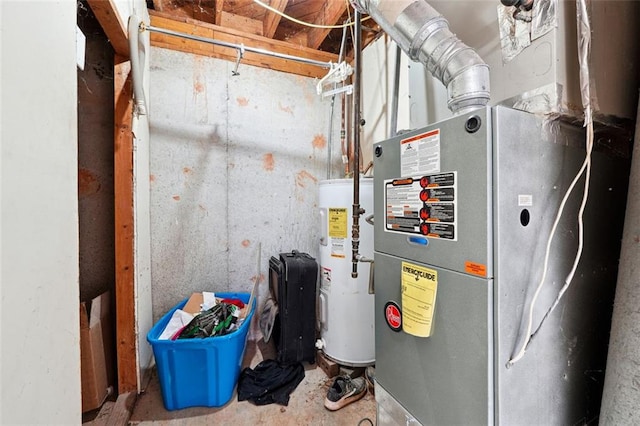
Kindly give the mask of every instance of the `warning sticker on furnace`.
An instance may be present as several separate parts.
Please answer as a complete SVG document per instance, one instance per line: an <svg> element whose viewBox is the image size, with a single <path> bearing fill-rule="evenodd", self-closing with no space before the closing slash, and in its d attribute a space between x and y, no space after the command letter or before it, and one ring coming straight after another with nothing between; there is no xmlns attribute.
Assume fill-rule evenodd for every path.
<svg viewBox="0 0 640 426"><path fill-rule="evenodd" d="M427 237L453 241L457 240L456 232L457 224L457 172L451 172L408 178L385 180L385 203L386 207L385 222L385 231L422 235Z"/></svg>
<svg viewBox="0 0 640 426"><path fill-rule="evenodd" d="M440 171L440 128L434 130L401 140L400 146L401 172L401 176L412 176L421 174L436 173Z"/></svg>
<svg viewBox="0 0 640 426"><path fill-rule="evenodd" d="M402 322L403 331L409 334L420 337L427 337L431 336L433 329L433 318L437 292L438 280L438 275L436 270L430 269L406 262L402 262L401 282Z"/></svg>

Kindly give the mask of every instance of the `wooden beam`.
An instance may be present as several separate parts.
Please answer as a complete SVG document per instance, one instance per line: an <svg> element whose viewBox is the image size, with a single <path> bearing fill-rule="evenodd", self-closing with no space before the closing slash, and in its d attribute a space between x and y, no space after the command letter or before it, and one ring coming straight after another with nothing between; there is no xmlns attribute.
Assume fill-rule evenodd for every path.
<svg viewBox="0 0 640 426"><path fill-rule="evenodd" d="M318 17L315 23L321 25L335 25L347 8L346 2L328 2L328 6ZM309 30L308 41L308 47L316 49L321 45L331 30L328 29L313 28Z"/></svg>
<svg viewBox="0 0 640 426"><path fill-rule="evenodd" d="M215 0L215 15L214 24L216 25L220 25L221 23L222 15L224 4L224 0Z"/></svg>
<svg viewBox="0 0 640 426"><path fill-rule="evenodd" d="M121 18L116 8L114 0L87 0L88 3L102 27L105 33L113 47L117 55L128 60L129 56L129 51L127 31L126 25L122 22Z"/></svg>
<svg viewBox="0 0 640 426"><path fill-rule="evenodd" d="M115 203L115 257L116 279L115 287L116 299L116 346L118 365L118 393L137 392L137 363L135 323L134 248L133 175L133 149L132 116L133 107L132 96L132 84L130 74L130 62L120 59L115 60L114 79L115 109L114 114L115 127L114 142L114 181Z"/></svg>
<svg viewBox="0 0 640 426"><path fill-rule="evenodd" d="M271 11L267 11L264 18L263 25L263 35L268 38L273 38L273 37L280 22L281 16ZM270 0L270 6L277 10L283 12L289 0Z"/></svg>
<svg viewBox="0 0 640 426"><path fill-rule="evenodd" d="M242 16L226 12L223 11L221 15L221 26L225 27L234 28L242 28L244 32L262 36L263 34L263 23L260 21Z"/></svg>
<svg viewBox="0 0 640 426"><path fill-rule="evenodd" d="M316 17L313 24L320 25L335 25L346 9L347 5L345 2L335 1L328 1L326 8L321 10ZM306 28L292 37L289 41L302 41L302 33L306 34L307 43L306 46L313 49L316 49L320 46L331 30L323 28Z"/></svg>
<svg viewBox="0 0 640 426"><path fill-rule="evenodd" d="M188 19L176 20L166 14L150 11L152 26L171 30L182 33L238 44L270 51L309 59L322 62L337 62L337 55L303 47L280 41L227 28ZM237 55L236 49L218 46L207 43L151 32L151 44L154 46L223 59L235 62ZM327 74L327 69L318 66L245 51L242 63L304 76L320 78Z"/></svg>

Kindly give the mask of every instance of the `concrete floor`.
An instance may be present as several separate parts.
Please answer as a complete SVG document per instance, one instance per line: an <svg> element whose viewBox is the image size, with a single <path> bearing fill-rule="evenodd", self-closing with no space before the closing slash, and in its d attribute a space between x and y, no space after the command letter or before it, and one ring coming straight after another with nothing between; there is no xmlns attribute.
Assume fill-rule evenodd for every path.
<svg viewBox="0 0 640 426"><path fill-rule="evenodd" d="M256 406L247 401L238 402L235 390L231 401L221 408L195 407L168 412L163 405L159 381L155 371L146 389L138 398L129 423L136 425L209 425L213 424L241 426L246 425L275 425L282 426L315 425L342 425L346 426L369 425L375 424L376 408L374 396L368 393L361 399L335 412L325 409L323 403L328 389L333 382L317 364L305 364L305 378L291 395L289 405L285 407L275 404L263 406ZM275 358L275 351L272 345L265 344L263 340L251 340L254 333L250 333L242 366L254 366L264 359ZM370 419L371 423L364 419Z"/></svg>

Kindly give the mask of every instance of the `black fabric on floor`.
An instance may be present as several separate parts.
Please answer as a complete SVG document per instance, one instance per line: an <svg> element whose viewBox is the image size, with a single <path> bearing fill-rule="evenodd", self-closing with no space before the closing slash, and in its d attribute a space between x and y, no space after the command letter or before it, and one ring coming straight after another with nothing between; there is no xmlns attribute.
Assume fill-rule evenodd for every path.
<svg viewBox="0 0 640 426"><path fill-rule="evenodd" d="M282 365L274 360L264 360L257 365L254 369L246 368L241 372L238 383L238 401L248 400L256 405L264 405L275 403L282 405L288 405L290 395L304 378L305 374L303 365L300 363L289 365Z"/></svg>

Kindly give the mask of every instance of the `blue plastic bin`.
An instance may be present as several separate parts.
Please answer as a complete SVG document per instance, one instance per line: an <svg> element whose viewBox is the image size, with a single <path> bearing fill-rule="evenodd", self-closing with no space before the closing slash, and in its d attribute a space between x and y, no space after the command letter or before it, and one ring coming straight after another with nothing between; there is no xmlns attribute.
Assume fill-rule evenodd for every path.
<svg viewBox="0 0 640 426"><path fill-rule="evenodd" d="M239 376L244 354L247 335L255 308L255 299L251 309L240 328L231 334L217 337L176 340L158 340L174 312L184 306L189 299L185 299L159 320L148 333L147 339L153 348L165 409L173 410L196 406L219 407L225 405L231 398ZM248 304L250 293L216 293L216 297L225 298L237 298Z"/></svg>

